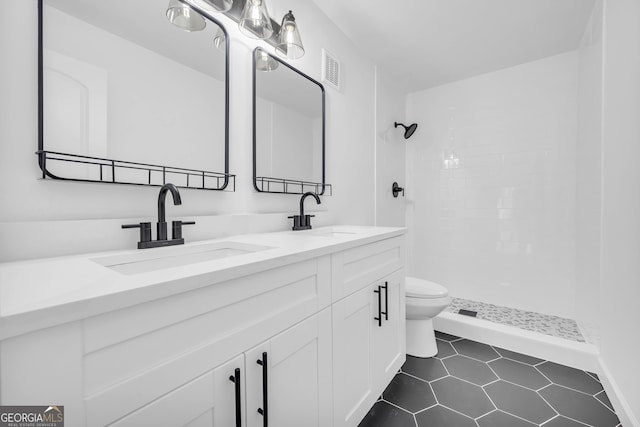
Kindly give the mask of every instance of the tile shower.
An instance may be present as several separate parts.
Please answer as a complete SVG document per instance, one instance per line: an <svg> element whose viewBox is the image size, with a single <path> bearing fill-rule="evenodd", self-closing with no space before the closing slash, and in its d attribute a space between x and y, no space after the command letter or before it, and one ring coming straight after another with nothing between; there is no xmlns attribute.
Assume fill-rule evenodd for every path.
<svg viewBox="0 0 640 427"><path fill-rule="evenodd" d="M574 51L410 94L408 98L408 119L421 123L422 128L406 146L407 176L408 275L432 280L447 287L452 297L522 310L530 314L509 320L521 326L534 320L538 313L568 319L569 324L551 326L557 335L579 336L572 319L576 319L576 244L575 229L576 207L576 152L578 72L579 54Z"/></svg>

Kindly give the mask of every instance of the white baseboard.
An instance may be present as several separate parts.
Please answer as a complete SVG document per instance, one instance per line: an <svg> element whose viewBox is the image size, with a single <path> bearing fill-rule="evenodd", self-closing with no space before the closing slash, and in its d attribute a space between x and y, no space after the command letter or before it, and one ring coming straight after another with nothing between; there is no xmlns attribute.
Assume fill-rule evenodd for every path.
<svg viewBox="0 0 640 427"><path fill-rule="evenodd" d="M604 362L600 357L599 360L599 377L608 396L623 427L640 427L640 422L633 412L630 406L622 394L616 382L613 380L609 370Z"/></svg>

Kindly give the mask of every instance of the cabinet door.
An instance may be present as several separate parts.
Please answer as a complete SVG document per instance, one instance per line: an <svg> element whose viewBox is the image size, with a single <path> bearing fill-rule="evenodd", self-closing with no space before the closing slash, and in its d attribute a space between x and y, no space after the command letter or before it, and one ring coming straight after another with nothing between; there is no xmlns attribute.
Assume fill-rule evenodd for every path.
<svg viewBox="0 0 640 427"><path fill-rule="evenodd" d="M379 289L380 293L371 292L374 298L373 305L376 311L376 318L379 310L382 314L380 322L376 321L373 326L372 365L372 371L374 390L384 390L406 359L405 309L404 288L404 270L399 270L374 284L374 291ZM378 301L378 294L381 299Z"/></svg>
<svg viewBox="0 0 640 427"><path fill-rule="evenodd" d="M377 307L374 308L373 287L369 286L333 304L333 308L334 370L333 376L334 386L334 426L356 426L365 415L378 396L374 395L371 373L372 369L372 362L371 351L373 343L373 322L377 322L374 318L377 314Z"/></svg>
<svg viewBox="0 0 640 427"><path fill-rule="evenodd" d="M331 375L332 370L331 337L331 318L330 309L326 309L294 326L262 344L245 353L245 359L247 374L247 427L264 427L268 426L287 427L325 427L331 425L331 394L332 390Z"/></svg>
<svg viewBox="0 0 640 427"><path fill-rule="evenodd" d="M236 383L231 381L229 377L233 376L235 382L235 369L242 369L244 365L242 355L201 376L112 424L113 426L122 427L128 426L135 427L147 425L173 427L179 426L198 427L224 427L241 426L237 423L236 398ZM241 390L245 388L242 383L242 375L240 375L240 382ZM244 409L240 405L240 415ZM242 405L242 399L237 403Z"/></svg>

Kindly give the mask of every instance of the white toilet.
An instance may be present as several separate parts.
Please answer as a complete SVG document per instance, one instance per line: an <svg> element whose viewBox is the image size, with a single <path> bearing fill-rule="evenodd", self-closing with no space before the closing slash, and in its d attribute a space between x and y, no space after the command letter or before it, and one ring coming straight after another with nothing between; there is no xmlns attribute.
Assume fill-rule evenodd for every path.
<svg viewBox="0 0 640 427"><path fill-rule="evenodd" d="M433 282L421 279L410 277L406 277L405 283L406 295L406 350L408 355L419 357L431 357L437 355L437 349L432 319L444 310L451 302L451 297L448 296L448 291L445 287Z"/></svg>

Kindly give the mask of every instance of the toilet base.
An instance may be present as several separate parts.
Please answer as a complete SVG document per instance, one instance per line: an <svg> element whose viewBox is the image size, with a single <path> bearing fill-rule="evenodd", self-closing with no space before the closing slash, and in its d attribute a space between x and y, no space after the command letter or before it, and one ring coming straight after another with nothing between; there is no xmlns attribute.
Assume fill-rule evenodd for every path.
<svg viewBox="0 0 640 427"><path fill-rule="evenodd" d="M438 351L436 343L432 319L408 320L407 318L406 323L406 347L407 355L424 358L428 357L432 357L436 355Z"/></svg>

